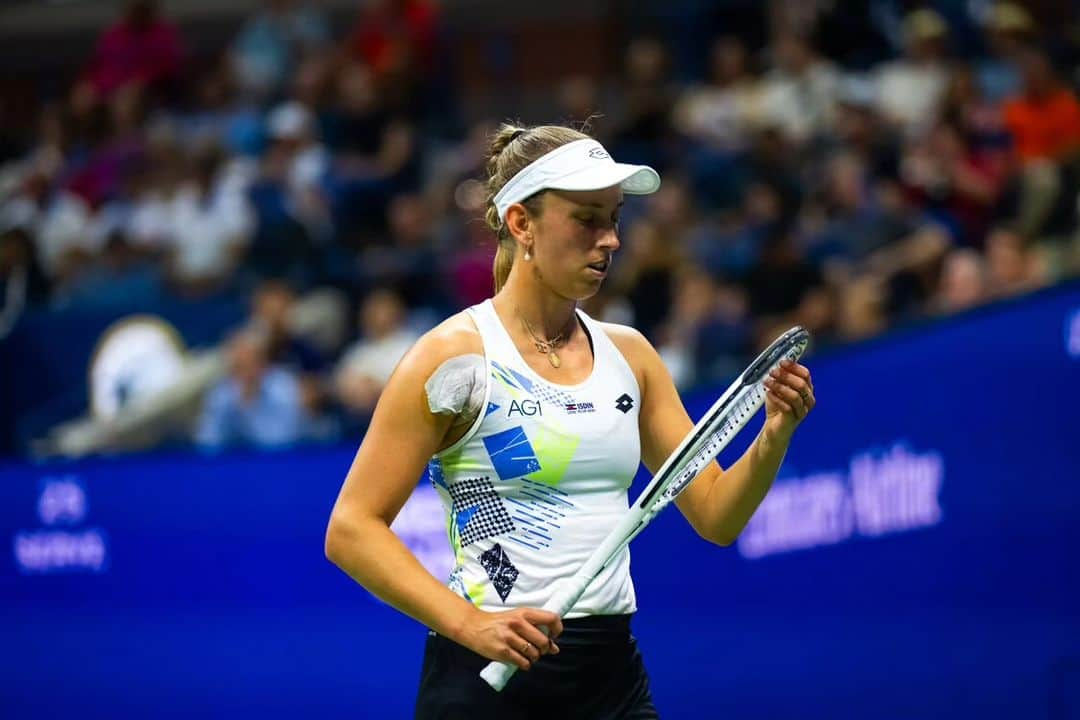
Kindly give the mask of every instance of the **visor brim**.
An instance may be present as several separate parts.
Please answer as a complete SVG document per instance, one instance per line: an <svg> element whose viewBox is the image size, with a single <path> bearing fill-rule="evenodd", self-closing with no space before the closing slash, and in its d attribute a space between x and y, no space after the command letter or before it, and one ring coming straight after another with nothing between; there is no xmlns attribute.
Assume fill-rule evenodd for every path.
<svg viewBox="0 0 1080 720"><path fill-rule="evenodd" d="M592 191L618 186L627 194L643 195L655 192L660 186L661 181L657 172L649 166L618 163L607 163L605 164L586 168L546 184L549 189L569 191Z"/></svg>

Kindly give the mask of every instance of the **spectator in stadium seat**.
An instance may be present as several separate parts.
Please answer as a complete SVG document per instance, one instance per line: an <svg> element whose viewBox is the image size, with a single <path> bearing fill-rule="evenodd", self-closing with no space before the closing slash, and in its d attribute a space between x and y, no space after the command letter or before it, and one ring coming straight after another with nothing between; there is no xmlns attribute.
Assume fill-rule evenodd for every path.
<svg viewBox="0 0 1080 720"><path fill-rule="evenodd" d="M369 416L385 384L402 356L416 342L418 335L406 326L405 308L399 296L390 290L380 289L367 296L361 306L359 314L361 338L345 351L335 373L334 383L336 396L347 412L356 418L365 419Z"/></svg>
<svg viewBox="0 0 1080 720"><path fill-rule="evenodd" d="M1006 125L1013 136L1019 158L1025 164L1043 160L1061 161L1080 151L1080 104L1075 93L1061 80L1045 51L1030 46L1021 53L1021 67L1023 75L1023 92L1007 100L1003 107Z"/></svg>
<svg viewBox="0 0 1080 720"><path fill-rule="evenodd" d="M167 233L170 239L170 278L175 289L185 295L199 296L216 292L228 284L248 247L254 227L254 213L241 189L223 181L221 169L224 156L217 146L207 146L196 150L189 179L177 191L170 202Z"/></svg>
<svg viewBox="0 0 1080 720"><path fill-rule="evenodd" d="M808 261L797 244L792 226L780 220L770 228L763 242L759 259L742 280L749 299L750 313L757 325L755 332L759 339L767 338L766 343L775 337L774 329L780 325L801 324L813 333L825 332L831 323L824 279L820 268Z"/></svg>
<svg viewBox="0 0 1080 720"><path fill-rule="evenodd" d="M881 192L882 183L874 181L863 157L847 150L839 150L828 158L823 169L824 181L819 191L823 224L809 235L808 248L811 258L816 261L830 260L843 263L859 262L876 250L894 241L908 229L903 214L886 202L887 194Z"/></svg>
<svg viewBox="0 0 1080 720"><path fill-rule="evenodd" d="M931 309L938 314L951 314L972 308L987 301L987 272L985 259L977 252L969 248L960 248L953 251L946 256L936 296L932 299Z"/></svg>
<svg viewBox="0 0 1080 720"><path fill-rule="evenodd" d="M53 299L56 304L77 305L84 308L103 307L130 308L144 307L160 299L162 287L160 272L131 243L123 231L118 228L107 232L102 251L95 257L87 259L76 278L67 286L56 292Z"/></svg>
<svg viewBox="0 0 1080 720"><path fill-rule="evenodd" d="M1000 154L993 151L983 151L973 144L956 124L941 120L922 137L908 145L902 160L902 180L909 199L949 225L960 243L980 248L996 203L1004 185L1007 169Z"/></svg>
<svg viewBox="0 0 1080 720"><path fill-rule="evenodd" d="M670 241L651 218L643 219L632 225L626 235L626 251L616 268L614 284L630 301L636 326L646 337L653 338L667 315L673 295L674 277L683 260L682 250L677 243Z"/></svg>
<svg viewBox="0 0 1080 720"><path fill-rule="evenodd" d="M331 170L331 157L319 138L314 116L310 108L298 101L288 101L277 106L267 117L267 133L271 143L265 155L264 178L275 186L287 214L304 226L309 236L317 242L324 240L331 231L329 211L322 185Z"/></svg>
<svg viewBox="0 0 1080 720"><path fill-rule="evenodd" d="M871 274L856 277L842 286L840 299L837 305L835 332L839 341L856 341L876 335L885 329L888 323L887 306L887 289L880 278Z"/></svg>
<svg viewBox="0 0 1080 720"><path fill-rule="evenodd" d="M47 300L49 291L48 282L38 263L32 237L27 228L15 225L0 232L0 338L3 338L26 308L38 306Z"/></svg>
<svg viewBox="0 0 1080 720"><path fill-rule="evenodd" d="M673 110L673 124L694 146L688 160L690 173L699 201L724 207L734 204L746 171L741 160L752 144L752 130L760 119L762 94L761 84L749 69L746 48L741 40L732 36L722 36L713 43L710 55L709 75L705 83L691 87L681 94Z"/></svg>
<svg viewBox="0 0 1080 720"><path fill-rule="evenodd" d="M1052 212L1062 190L1061 162L1077 158L1080 153L1080 104L1075 93L1062 82L1045 51L1030 46L1019 55L1023 79L1023 93L1004 102L1003 109L1005 123L1014 140L1015 150L1021 166L1020 206L1018 210L1017 227L1024 234L1037 237Z"/></svg>
<svg viewBox="0 0 1080 720"><path fill-rule="evenodd" d="M987 236L985 247L987 266L988 292L992 297L1007 297L1033 290L1046 284L1049 279L1049 269L1044 257L1028 244L1023 236L1009 227L1002 226L993 229Z"/></svg>
<svg viewBox="0 0 1080 720"><path fill-rule="evenodd" d="M949 80L945 51L949 31L944 19L935 11L924 7L911 13L904 20L904 35L905 57L881 66L876 72L877 96L880 111L885 118L907 134L918 134L938 118Z"/></svg>
<svg viewBox="0 0 1080 720"><path fill-rule="evenodd" d="M194 439L201 448L214 450L234 446L253 446L263 448L283 447L297 442L305 438L305 425L309 418L303 407L301 387L296 375L288 369L270 365L264 338L251 331L244 331L234 336L227 344L228 376L219 382L207 395Z"/></svg>
<svg viewBox="0 0 1080 720"><path fill-rule="evenodd" d="M130 0L126 5L122 17L103 33L85 72L81 85L91 98L106 99L118 90L132 85L152 91L163 90L178 77L183 54L180 35L176 26L160 15L158 3L153 0Z"/></svg>
<svg viewBox="0 0 1080 720"><path fill-rule="evenodd" d="M291 319L296 300L296 291L288 282L275 278L262 280L252 295L252 324L264 336L269 360L272 364L286 367L296 372L308 374L321 372L326 366L326 359L316 347L292 329Z"/></svg>
<svg viewBox="0 0 1080 720"><path fill-rule="evenodd" d="M836 103L840 87L840 76L834 64L821 57L809 39L797 32L785 31L776 36L770 45L773 67L761 80L761 126L778 129L788 141L800 145L831 131L835 120Z"/></svg>
<svg viewBox="0 0 1080 720"><path fill-rule="evenodd" d="M745 295L737 288L734 295L730 292L733 288L725 286L725 303L721 302L721 287L709 273L692 265L684 265L674 277L673 300L668 317L657 333L659 340L657 348L677 387L685 389L708 380L721 380L730 376L731 366L718 371L731 357L733 346L737 345L736 364L742 355L745 326L740 320L723 311L734 308L730 301L741 295L745 312ZM709 352L702 352L707 347Z"/></svg>
<svg viewBox="0 0 1080 720"><path fill-rule="evenodd" d="M231 45L230 59L239 87L253 98L266 99L282 88L298 57L310 49L319 47L329 40L330 28L324 14L310 3L293 0L264 0L261 10L249 17Z"/></svg>
<svg viewBox="0 0 1080 720"><path fill-rule="evenodd" d="M626 49L621 84L622 106L618 121L612 131L612 151L632 162L650 163L662 167L669 165L673 156L675 135L671 123L671 113L675 98L675 91L670 75L670 56L666 47L657 38L641 37L633 40Z"/></svg>
<svg viewBox="0 0 1080 720"><path fill-rule="evenodd" d="M353 56L362 60L380 76L399 73L404 70L410 73L422 73L432 71L434 62L439 18L438 6L429 0L370 0L365 2L347 42L347 48Z"/></svg>
<svg viewBox="0 0 1080 720"><path fill-rule="evenodd" d="M345 237L345 242L355 250L364 243L362 238L373 233L380 233L386 228L384 223L391 196L415 186L417 162L420 150L411 121L388 107L373 70L363 63L353 62L344 66L338 75L333 104L326 114L326 123L330 141L335 152L333 195L335 220Z"/></svg>
<svg viewBox="0 0 1080 720"><path fill-rule="evenodd" d="M417 194L401 194L391 201L388 213L388 232L384 242L367 246L360 254L358 265L366 287L391 286L399 293L404 304L412 311L421 308L445 308L449 306L448 295L444 284L442 259L431 232L434 220L430 205L426 198Z"/></svg>
<svg viewBox="0 0 1080 720"><path fill-rule="evenodd" d="M1022 90L1022 81L1018 61L1018 57L1023 48L1036 40L1035 34L1036 28L1031 16L1020 4L1009 2L998 2L991 8L984 21L983 30L985 44L990 54L979 63L977 69L977 82L984 95L991 101L1000 102Z"/></svg>

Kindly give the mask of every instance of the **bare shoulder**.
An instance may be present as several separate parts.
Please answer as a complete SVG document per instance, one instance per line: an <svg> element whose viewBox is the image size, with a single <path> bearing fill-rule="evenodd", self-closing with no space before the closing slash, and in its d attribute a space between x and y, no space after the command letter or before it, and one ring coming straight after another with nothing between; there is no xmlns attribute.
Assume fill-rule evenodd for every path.
<svg viewBox="0 0 1080 720"><path fill-rule="evenodd" d="M629 326L612 323L596 321L597 323L636 372L646 364L652 362L658 355L655 349L646 337L638 330Z"/></svg>

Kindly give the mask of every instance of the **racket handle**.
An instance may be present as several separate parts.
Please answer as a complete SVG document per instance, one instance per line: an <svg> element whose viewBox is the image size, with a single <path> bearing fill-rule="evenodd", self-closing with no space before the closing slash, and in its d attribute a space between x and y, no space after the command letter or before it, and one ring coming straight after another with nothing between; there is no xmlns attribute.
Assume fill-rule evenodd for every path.
<svg viewBox="0 0 1080 720"><path fill-rule="evenodd" d="M507 663L492 661L481 671L480 675L483 679L490 686L497 692L501 692L511 677L515 674L518 669L515 665Z"/></svg>
<svg viewBox="0 0 1080 720"><path fill-rule="evenodd" d="M584 593L592 579L592 575L583 575L579 574L559 586L549 600L543 603L543 610L552 612L561 617L567 613ZM517 671L517 666L492 660L480 673L480 677L497 692L501 692ZM540 627L544 635L548 635L548 628Z"/></svg>
<svg viewBox="0 0 1080 720"><path fill-rule="evenodd" d="M560 586L542 609L555 613L561 617L565 616L582 595L590 582L591 577L575 576ZM497 692L502 691L509 680L518 670L518 666L498 661L492 661L480 672L480 676ZM549 630L545 627L540 627L546 636Z"/></svg>

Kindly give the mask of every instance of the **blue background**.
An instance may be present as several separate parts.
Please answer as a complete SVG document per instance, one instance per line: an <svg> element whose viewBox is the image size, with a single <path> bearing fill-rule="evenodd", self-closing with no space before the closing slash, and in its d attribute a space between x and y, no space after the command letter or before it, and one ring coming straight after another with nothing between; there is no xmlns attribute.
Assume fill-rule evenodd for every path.
<svg viewBox="0 0 1080 720"><path fill-rule="evenodd" d="M718 548L698 539L675 510L662 515L631 547L640 611L634 621L663 718L1051 718L1080 717L1080 470L1080 360L1066 353L1067 324L1080 307L1080 285L1074 284L848 349L810 355L820 404L794 441L778 483L826 471L845 471L853 455L903 443L916 452L937 452L945 459L939 525L875 538L855 536L836 544L748 560L734 547ZM354 447L220 456L156 455L41 466L5 465L0 475L0 718L410 717L425 630L372 597L323 559L324 526ZM36 505L44 477L75 475L86 489L90 510L78 528L100 528L109 538L109 568L101 574L27 575L17 571L13 549L15 533L43 529ZM719 391L714 387L686 397L692 416L701 413Z"/></svg>

